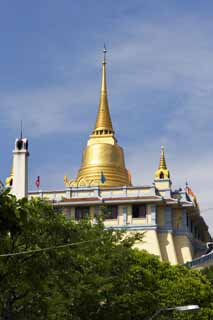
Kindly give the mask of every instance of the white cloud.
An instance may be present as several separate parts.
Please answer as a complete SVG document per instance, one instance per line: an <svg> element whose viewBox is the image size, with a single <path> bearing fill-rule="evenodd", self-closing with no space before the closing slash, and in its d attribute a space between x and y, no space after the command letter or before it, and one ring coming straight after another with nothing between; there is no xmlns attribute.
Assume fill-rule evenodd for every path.
<svg viewBox="0 0 213 320"><path fill-rule="evenodd" d="M164 125L170 130L182 132L188 122L195 123L203 120L204 127L209 120L208 113L212 111L211 104L213 96L213 63L212 56L213 42L205 24L188 17L183 17L172 21L149 23L141 21L122 21L113 34L109 34L113 46L109 53L110 87L110 95L113 101L113 108L122 108L120 101L123 96L128 105L131 96L131 102L139 108L144 109L143 102L148 103L148 107L156 108L156 104L152 105L151 101L143 101L145 91L151 91L154 95L158 95L159 91L173 95L178 101L176 105L171 105L169 112L170 116L170 122ZM88 107L92 104L96 109L99 84L97 79L92 78L91 67L89 72L88 65L99 68L100 58L100 53L93 49L79 57L79 71L75 64L71 69L71 63L66 57L65 61L56 60L51 64L55 78L59 69L61 80L64 73L64 82L56 87L42 88L19 92L8 96L1 95L1 106L6 113L8 122L14 125L20 115L28 121L30 129L34 135L55 132L77 132L85 128L85 120L82 114L82 110L88 115ZM70 74L78 72L83 76L77 78L77 82L71 81L67 75L68 69ZM133 101L135 90L140 96L140 107L138 101ZM157 116L164 106L158 106L159 110L155 110ZM68 118L73 118L71 127L68 122ZM176 128L178 123L177 118L180 122L181 129ZM87 82L82 78L86 76ZM88 76L90 71L90 81Z"/></svg>
<svg viewBox="0 0 213 320"><path fill-rule="evenodd" d="M69 86L46 88L41 88L24 92L19 92L12 95L7 95L1 94L1 111L3 111L4 116L4 120L11 128L19 126L20 120L24 120L24 125L29 135L34 136L41 136L45 134L60 133L64 133L69 132L70 134L85 131L89 126L88 122L91 112L88 107L92 104L95 104L95 97L92 93L94 90L92 85L87 85L82 94L81 88L77 89ZM82 114L82 109L83 111L83 117Z"/></svg>

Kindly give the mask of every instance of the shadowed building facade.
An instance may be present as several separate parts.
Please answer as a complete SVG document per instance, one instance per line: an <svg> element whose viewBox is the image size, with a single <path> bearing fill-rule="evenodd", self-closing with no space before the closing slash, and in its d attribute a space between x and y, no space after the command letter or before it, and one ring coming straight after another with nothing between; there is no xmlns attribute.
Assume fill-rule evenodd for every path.
<svg viewBox="0 0 213 320"><path fill-rule="evenodd" d="M169 170L166 163L164 147L161 148L159 167L155 174L154 182L147 186L134 186L131 181L131 176L125 165L124 153L122 147L118 145L112 123L108 102L106 76L106 49L104 49L104 58L102 64L102 77L99 107L95 125L83 153L81 165L76 178L69 180L67 176L64 177L65 190L33 191L27 194L28 198L39 197L49 200L54 206L62 209L67 217L77 221L84 218L88 218L95 222L97 215L102 213L103 207L106 214L105 227L117 230L124 230L128 233L140 232L144 234L143 240L135 245L140 249L144 249L153 254L159 256L162 261L168 261L172 264L183 264L201 255L206 249L206 242L211 240L206 223L200 214L199 208L195 197L186 190L172 190L172 184ZM11 170L11 174L7 181L12 191L18 188L13 182L14 170Z"/></svg>

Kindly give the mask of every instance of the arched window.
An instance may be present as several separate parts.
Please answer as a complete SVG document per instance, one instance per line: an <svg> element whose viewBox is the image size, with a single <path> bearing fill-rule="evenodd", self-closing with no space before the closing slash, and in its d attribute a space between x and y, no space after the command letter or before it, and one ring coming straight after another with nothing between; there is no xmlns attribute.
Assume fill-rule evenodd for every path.
<svg viewBox="0 0 213 320"><path fill-rule="evenodd" d="M18 140L16 146L17 144L17 149L20 150L22 149L23 145L23 141L20 139Z"/></svg>
<svg viewBox="0 0 213 320"><path fill-rule="evenodd" d="M162 171L160 174L160 179L164 179L164 173Z"/></svg>
<svg viewBox="0 0 213 320"><path fill-rule="evenodd" d="M13 183L13 179L11 179L9 183L9 184L12 188Z"/></svg>

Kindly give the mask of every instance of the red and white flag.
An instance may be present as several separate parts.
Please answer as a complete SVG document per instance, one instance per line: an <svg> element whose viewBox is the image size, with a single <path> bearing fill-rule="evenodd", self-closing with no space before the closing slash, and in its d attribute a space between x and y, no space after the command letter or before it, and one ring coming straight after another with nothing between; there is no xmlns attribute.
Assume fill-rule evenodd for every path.
<svg viewBox="0 0 213 320"><path fill-rule="evenodd" d="M35 181L35 184L38 189L40 186L40 177L39 175Z"/></svg>

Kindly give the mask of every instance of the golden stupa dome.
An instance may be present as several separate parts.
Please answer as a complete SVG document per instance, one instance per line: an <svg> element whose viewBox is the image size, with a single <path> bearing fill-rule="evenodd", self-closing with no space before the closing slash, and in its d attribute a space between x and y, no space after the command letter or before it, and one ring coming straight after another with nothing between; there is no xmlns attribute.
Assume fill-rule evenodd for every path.
<svg viewBox="0 0 213 320"><path fill-rule="evenodd" d="M131 185L131 178L129 173L125 166L124 155L123 150L117 143L111 120L107 96L106 73L106 48L104 48L104 59L102 65L102 78L99 108L94 129L89 138L86 148L84 149L81 166L78 172L77 179L72 182L72 185L83 186L93 185L112 186L126 186Z"/></svg>

